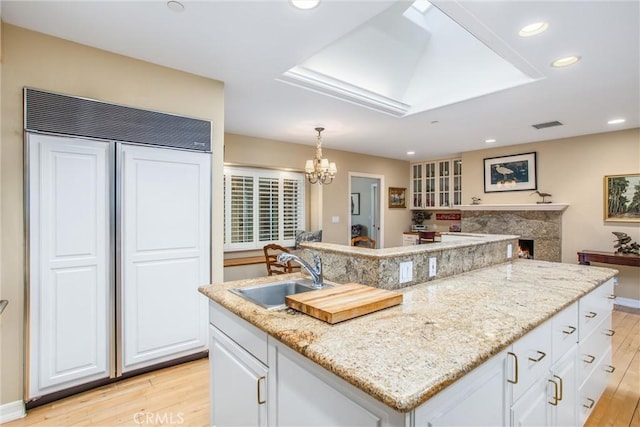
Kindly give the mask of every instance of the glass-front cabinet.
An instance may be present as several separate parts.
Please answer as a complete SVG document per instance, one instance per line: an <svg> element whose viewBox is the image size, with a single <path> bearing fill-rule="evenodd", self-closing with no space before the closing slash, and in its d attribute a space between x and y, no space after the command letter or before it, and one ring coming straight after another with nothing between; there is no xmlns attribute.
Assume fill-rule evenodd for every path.
<svg viewBox="0 0 640 427"><path fill-rule="evenodd" d="M450 208L462 204L462 159L442 159L444 160L430 161L411 164L411 208L419 209L430 208Z"/></svg>

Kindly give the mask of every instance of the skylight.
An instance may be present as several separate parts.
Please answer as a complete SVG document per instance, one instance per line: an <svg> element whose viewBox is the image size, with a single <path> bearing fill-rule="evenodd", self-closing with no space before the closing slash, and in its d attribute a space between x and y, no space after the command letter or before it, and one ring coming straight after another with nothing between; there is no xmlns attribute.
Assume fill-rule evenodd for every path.
<svg viewBox="0 0 640 427"><path fill-rule="evenodd" d="M278 80L391 115L401 117L437 108L531 82L543 77L539 72L522 66L521 58L503 42L489 37L495 49L489 48L487 40L480 40L426 0L416 0L409 6L404 2L395 3L383 12L284 73ZM473 23L475 32L490 31L473 17L465 15L465 21ZM516 67L511 62L521 65Z"/></svg>

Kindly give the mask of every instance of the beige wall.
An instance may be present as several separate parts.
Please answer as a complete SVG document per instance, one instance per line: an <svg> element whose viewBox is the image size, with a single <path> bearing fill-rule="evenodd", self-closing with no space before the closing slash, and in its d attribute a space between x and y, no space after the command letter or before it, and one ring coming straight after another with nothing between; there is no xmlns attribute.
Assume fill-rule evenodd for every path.
<svg viewBox="0 0 640 427"><path fill-rule="evenodd" d="M387 187L408 187L409 179L409 162L328 149L323 148L323 156L337 163L338 173L332 184L323 186L311 185L310 194L311 226L306 228L323 228L323 241L342 244L349 244L350 238L349 220L350 210L349 172L384 176L384 187L382 191L386 201ZM302 170L306 159L310 159L314 154L314 146L281 142L277 141L231 134L225 134L225 162L244 165ZM384 247L402 246L402 232L409 228L411 221L410 209L389 209L385 200L383 204L384 228ZM338 216L340 222L336 224L332 223L332 216ZM321 187L321 197L314 193ZM309 141L314 140L313 132L310 132ZM320 218L317 225L313 217Z"/></svg>
<svg viewBox="0 0 640 427"><path fill-rule="evenodd" d="M463 203L470 204L473 196L482 198L482 204L534 203L540 199L529 191L494 193L484 193L483 182L483 158L532 152L537 152L538 180L538 190L552 194L552 201L570 204L563 216L562 233L562 262L577 263L576 252L586 249L605 251L613 251L613 231L625 232L640 243L640 223L612 223L603 221L603 179L605 175L640 173L640 129L628 130L555 140L463 153ZM621 297L640 300L640 275L637 268L603 265L620 270L620 283L615 293Z"/></svg>
<svg viewBox="0 0 640 427"><path fill-rule="evenodd" d="M0 405L20 400L23 395L23 300L25 284L24 278L23 139L22 88L26 86L126 105L179 114L210 120L213 124L213 188L222 188L222 159L224 128L224 88L222 83L81 45L4 24L2 28L2 61L1 110L2 129L0 174L1 178L1 269L0 296L11 301L0 322L0 366L2 379L0 389ZM212 261L214 282L222 279L222 241L214 231ZM214 212L212 230L222 230L222 191L213 191Z"/></svg>

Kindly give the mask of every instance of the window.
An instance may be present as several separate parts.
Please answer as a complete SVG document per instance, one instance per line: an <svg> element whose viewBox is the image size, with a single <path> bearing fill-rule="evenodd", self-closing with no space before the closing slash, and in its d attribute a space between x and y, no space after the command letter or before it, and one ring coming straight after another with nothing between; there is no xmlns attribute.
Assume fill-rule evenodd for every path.
<svg viewBox="0 0 640 427"><path fill-rule="evenodd" d="M294 246L296 231L305 229L304 191L305 187L304 174L298 173L252 168L240 168L224 167L224 201L225 205L224 222L224 251L261 249L266 244L275 243L285 246Z"/></svg>

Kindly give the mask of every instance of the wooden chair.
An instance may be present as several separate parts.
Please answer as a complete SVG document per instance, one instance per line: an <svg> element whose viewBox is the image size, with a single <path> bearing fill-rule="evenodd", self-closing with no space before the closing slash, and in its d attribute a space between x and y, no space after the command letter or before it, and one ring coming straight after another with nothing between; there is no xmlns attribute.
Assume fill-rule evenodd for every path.
<svg viewBox="0 0 640 427"><path fill-rule="evenodd" d="M366 247L373 249L377 248L376 247L376 241L367 236L359 236L351 239L351 246L355 246Z"/></svg>
<svg viewBox="0 0 640 427"><path fill-rule="evenodd" d="M270 244L263 247L268 275L268 276L291 273L300 270L300 266L296 264L292 264L290 261L284 264L277 261L278 255L284 252L289 253L289 249L276 244Z"/></svg>
<svg viewBox="0 0 640 427"><path fill-rule="evenodd" d="M432 243L435 242L436 232L434 231L420 231L419 233L418 244L428 243Z"/></svg>

